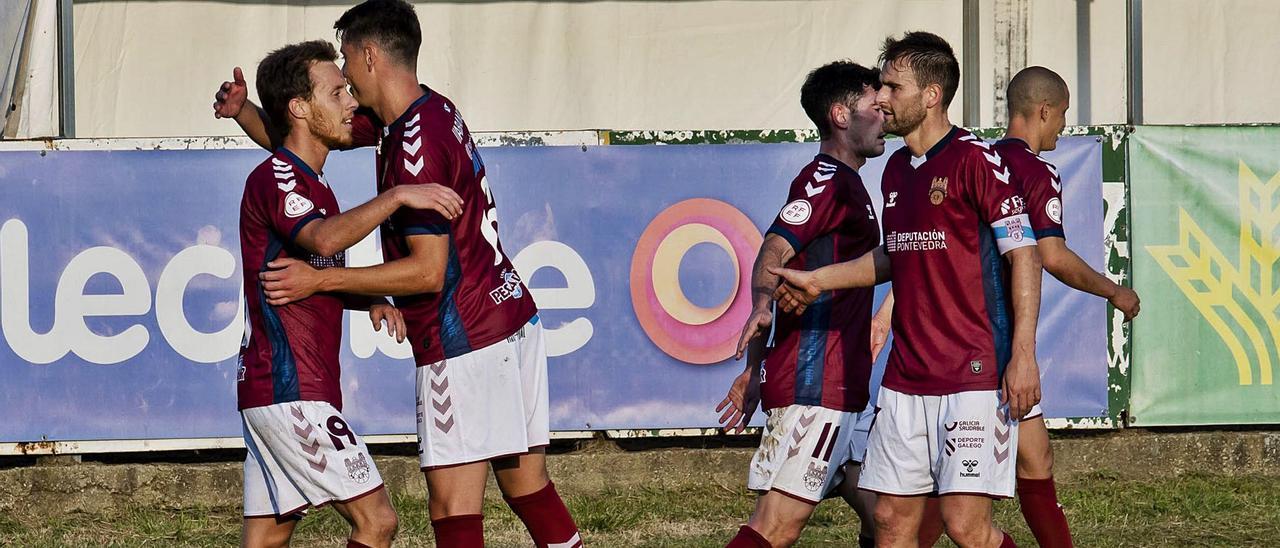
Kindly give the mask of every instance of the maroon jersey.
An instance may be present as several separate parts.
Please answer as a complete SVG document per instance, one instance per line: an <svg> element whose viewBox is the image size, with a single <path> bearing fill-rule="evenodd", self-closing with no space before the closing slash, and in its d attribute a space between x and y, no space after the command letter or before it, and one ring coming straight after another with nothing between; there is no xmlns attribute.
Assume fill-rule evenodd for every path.
<svg viewBox="0 0 1280 548"><path fill-rule="evenodd" d="M240 210L240 239L248 322L239 358L238 407L243 409L301 400L326 401L341 410L339 354L342 329L343 301L333 294L319 294L282 306L268 305L258 275L269 262L278 258L293 257L307 262L317 268L345 265L345 254L341 252L332 257L321 257L302 249L293 242L297 234L309 221L340 214L336 197L322 178L290 151L282 147L253 170L247 179Z"/></svg>
<svg viewBox="0 0 1280 548"><path fill-rule="evenodd" d="M965 130L955 127L922 158L914 158L906 147L895 152L887 162L882 181L885 245L891 264L896 303L892 329L895 337L882 385L905 394L938 395L998 388L1003 370L1010 357L1013 318L1007 266L1000 256L1013 249L1036 243L1025 209L1025 202L1003 158L992 147Z"/></svg>
<svg viewBox="0 0 1280 548"><path fill-rule="evenodd" d="M1027 212L1037 240L1049 237L1065 238L1062 219L1061 181L1055 165L1030 150L1024 141L1014 138L1006 138L997 142L992 148L997 151L1010 169L1013 180L1018 183L1026 199Z"/></svg>
<svg viewBox="0 0 1280 548"><path fill-rule="evenodd" d="M537 309L533 299L499 243L496 206L485 175L485 167L458 109L449 99L423 86L424 95L412 104L401 117L381 129L377 171L379 193L398 185L435 183L451 187L464 201L463 214L451 222L435 211L400 209L381 227L383 257L387 262L409 256L408 235L439 235L449 237L449 255L442 292L394 298L396 306L403 312L417 363L422 366L467 353L508 338L536 315ZM359 113L354 120L355 145L368 145L377 134L377 121Z"/></svg>
<svg viewBox="0 0 1280 548"><path fill-rule="evenodd" d="M869 348L870 322L874 293L873 287L825 292L807 308L803 315L775 314L774 344L766 352L761 388L763 407L769 409L795 404L820 406L831 409L852 412L861 411L867 404L872 361ZM787 264L788 268L810 270L856 258L874 249L880 243L879 227L871 200L857 171L830 156L820 153L792 182L787 203L767 232L785 238L797 253Z"/></svg>

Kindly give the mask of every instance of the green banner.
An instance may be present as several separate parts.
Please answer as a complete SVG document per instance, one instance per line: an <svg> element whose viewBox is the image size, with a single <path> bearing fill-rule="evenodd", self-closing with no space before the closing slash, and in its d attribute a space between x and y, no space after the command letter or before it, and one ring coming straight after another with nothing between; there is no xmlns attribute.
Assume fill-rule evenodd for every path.
<svg viewBox="0 0 1280 548"><path fill-rule="evenodd" d="M1138 127L1129 139L1134 285L1142 300L1142 311L1133 328L1130 424L1138 426L1280 423L1280 386L1275 380L1280 357L1280 127Z"/></svg>

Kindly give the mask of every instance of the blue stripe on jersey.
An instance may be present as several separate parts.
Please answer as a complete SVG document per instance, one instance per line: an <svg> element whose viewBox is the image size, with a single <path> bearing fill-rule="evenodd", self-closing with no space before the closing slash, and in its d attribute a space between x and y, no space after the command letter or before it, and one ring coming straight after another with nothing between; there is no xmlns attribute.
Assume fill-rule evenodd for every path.
<svg viewBox="0 0 1280 548"><path fill-rule="evenodd" d="M1006 291L1002 260L995 241L997 235L989 226L983 225L979 228L980 240L979 256L987 314L993 336L993 342L997 363L997 374L1001 379L1011 356L1011 338L1012 330L1010 309Z"/></svg>
<svg viewBox="0 0 1280 548"><path fill-rule="evenodd" d="M443 353L446 358L455 357L472 351L456 302L456 294L461 278L461 267L456 248L454 244L452 235L450 235L448 263L438 311L441 326L440 334Z"/></svg>
<svg viewBox="0 0 1280 548"><path fill-rule="evenodd" d="M1034 231L1034 235L1037 241L1050 237L1054 237L1065 238L1064 230L1061 228L1053 227Z"/></svg>
<svg viewBox="0 0 1280 548"><path fill-rule="evenodd" d="M789 243L795 251L801 251L801 247L799 244L799 239L790 231L784 227L776 226L771 226L765 234L775 234L781 237Z"/></svg>
<svg viewBox="0 0 1280 548"><path fill-rule="evenodd" d="M1002 222L991 227L996 240L1012 240L1013 235L1006 226ZM1019 232L1025 237L1035 238L1035 234L1028 222L1024 223Z"/></svg>
<svg viewBox="0 0 1280 548"><path fill-rule="evenodd" d="M827 344L833 301L832 292L824 292L806 310L801 319L801 330L797 353L794 403L804 405L821 405ZM813 241L804 251L805 257L805 269L811 271L833 263L835 254L834 235L829 234Z"/></svg>
<svg viewBox="0 0 1280 548"><path fill-rule="evenodd" d="M473 176L478 176L480 171L484 166L483 162L478 151L473 144L469 144L468 149L469 150L473 165Z"/></svg>
<svg viewBox="0 0 1280 548"><path fill-rule="evenodd" d="M273 388L273 404L300 400L299 384L295 360L283 325L273 306L267 303L267 299L260 282L257 290L266 330L271 348ZM269 234L269 241L261 270L266 271L268 263L276 258L285 246L273 234Z"/></svg>

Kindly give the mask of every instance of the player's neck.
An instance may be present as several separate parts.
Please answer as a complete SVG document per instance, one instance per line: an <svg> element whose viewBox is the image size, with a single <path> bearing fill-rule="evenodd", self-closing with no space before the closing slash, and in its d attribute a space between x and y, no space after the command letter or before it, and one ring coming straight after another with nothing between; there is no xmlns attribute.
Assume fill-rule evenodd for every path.
<svg viewBox="0 0 1280 548"><path fill-rule="evenodd" d="M381 91L381 100L373 108L378 117L385 123L390 124L396 120L409 109L409 107L423 95L423 91L419 84L415 73L411 71L403 71L388 79L383 83Z"/></svg>
<svg viewBox="0 0 1280 548"><path fill-rule="evenodd" d="M298 157L316 174L322 173L329 149L324 143L307 133L306 128L293 128L283 142L283 146Z"/></svg>
<svg viewBox="0 0 1280 548"><path fill-rule="evenodd" d="M913 157L922 157L950 132L953 126L945 112L943 110L939 116L927 116L916 129L904 137L904 141Z"/></svg>
<svg viewBox="0 0 1280 548"><path fill-rule="evenodd" d="M856 153L850 143L842 141L838 135L833 135L832 137L821 142L819 152L835 159L856 170L861 168L865 163L865 159Z"/></svg>
<svg viewBox="0 0 1280 548"><path fill-rule="evenodd" d="M1031 151L1036 154L1040 154L1039 140L1035 138L1035 131L1025 122L1020 118L1012 118L1004 136L1005 139L1018 139L1024 142Z"/></svg>

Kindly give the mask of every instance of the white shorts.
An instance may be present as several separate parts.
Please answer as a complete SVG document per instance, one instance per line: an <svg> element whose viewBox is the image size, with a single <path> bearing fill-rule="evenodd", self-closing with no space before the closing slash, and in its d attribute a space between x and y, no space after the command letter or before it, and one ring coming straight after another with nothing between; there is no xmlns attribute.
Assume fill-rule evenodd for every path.
<svg viewBox="0 0 1280 548"><path fill-rule="evenodd" d="M484 461L499 457L523 454L534 448L549 445L549 432L547 364L544 336L537 317L507 339L469 353L417 368L417 425L420 467L427 469Z"/></svg>
<svg viewBox="0 0 1280 548"><path fill-rule="evenodd" d="M1033 418L1042 417L1044 413L1041 407L1040 403L1036 403L1031 409L1028 413L1022 420L1035 419Z"/></svg>
<svg viewBox="0 0 1280 548"><path fill-rule="evenodd" d="M1014 493L1016 469L1017 423L1009 419L1007 406L999 404L999 391L972 391L940 396L909 395L881 387L877 415L870 435L868 453L861 472L859 487L875 492L895 495L954 494L984 495L1001 498L1011 497Z"/></svg>
<svg viewBox="0 0 1280 548"><path fill-rule="evenodd" d="M817 406L791 405L770 410L758 449L752 459L749 467L748 488L758 492L777 491L795 498L817 504L843 480L842 466L849 460L849 440L856 418L856 413L833 410Z"/></svg>
<svg viewBox="0 0 1280 548"><path fill-rule="evenodd" d="M334 501L344 504L380 489L383 481L362 439L354 433L339 411L326 401L297 401L241 410L244 438L248 452L244 467L244 517L288 516Z"/></svg>
<svg viewBox="0 0 1280 548"><path fill-rule="evenodd" d="M856 415L855 423L849 439L850 449L849 460L861 465L865 460L870 430L875 418L875 406L868 403L868 407Z"/></svg>

